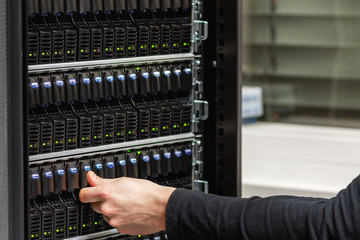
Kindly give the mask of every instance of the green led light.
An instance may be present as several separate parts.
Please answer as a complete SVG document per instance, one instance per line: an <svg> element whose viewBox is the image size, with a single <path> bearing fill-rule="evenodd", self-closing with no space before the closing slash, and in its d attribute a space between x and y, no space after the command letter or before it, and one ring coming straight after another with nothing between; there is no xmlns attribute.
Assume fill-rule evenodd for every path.
<svg viewBox="0 0 360 240"><path fill-rule="evenodd" d="M56 229L56 232L59 232L59 229Z"/></svg>
<svg viewBox="0 0 360 240"><path fill-rule="evenodd" d="M60 230L63 231L63 229Z"/></svg>
<svg viewBox="0 0 360 240"><path fill-rule="evenodd" d="M70 51L67 51L68 54L70 54Z"/></svg>
<svg viewBox="0 0 360 240"><path fill-rule="evenodd" d="M95 225L99 224L97 223L99 222L95 222Z"/></svg>
<svg viewBox="0 0 360 240"><path fill-rule="evenodd" d="M120 48L117 48L117 50L120 50Z"/></svg>
<svg viewBox="0 0 360 240"><path fill-rule="evenodd" d="M163 129L166 129L165 125L164 127L163 125Z"/></svg>
<svg viewBox="0 0 360 240"><path fill-rule="evenodd" d="M98 138L96 137L98 136L94 136L94 139Z"/></svg>
<svg viewBox="0 0 360 240"><path fill-rule="evenodd" d="M152 131L155 131L157 129L153 128L152 127Z"/></svg>
<svg viewBox="0 0 360 240"><path fill-rule="evenodd" d="M138 235L139 238L141 238L141 235Z"/></svg>
<svg viewBox="0 0 360 240"><path fill-rule="evenodd" d="M71 142L71 139L68 139L68 142Z"/></svg>
<svg viewBox="0 0 360 240"><path fill-rule="evenodd" d="M34 147L32 146L34 145L30 145L30 148Z"/></svg>
<svg viewBox="0 0 360 240"><path fill-rule="evenodd" d="M84 225L83 223L83 227L86 227L85 223Z"/></svg>
<svg viewBox="0 0 360 240"><path fill-rule="evenodd" d="M72 230L72 227L69 227L69 230Z"/></svg>
<svg viewBox="0 0 360 240"><path fill-rule="evenodd" d="M127 150L127 153L130 153L131 151L132 150Z"/></svg>
<svg viewBox="0 0 360 240"><path fill-rule="evenodd" d="M139 47L142 49L145 47L143 46Z"/></svg>
<svg viewBox="0 0 360 240"><path fill-rule="evenodd" d="M35 237L33 236L35 235L31 235L31 238Z"/></svg>
<svg viewBox="0 0 360 240"><path fill-rule="evenodd" d="M128 47L129 51L131 48L132 47Z"/></svg>
<svg viewBox="0 0 360 240"><path fill-rule="evenodd" d="M186 122L185 124L184 122L184 126L187 126Z"/></svg>
<svg viewBox="0 0 360 240"><path fill-rule="evenodd" d="M146 130L142 129L141 132L144 132Z"/></svg>
<svg viewBox="0 0 360 240"><path fill-rule="evenodd" d="M85 51L82 49L79 51L83 53Z"/></svg>
<svg viewBox="0 0 360 240"><path fill-rule="evenodd" d="M47 143L43 143L43 146L47 145L45 144Z"/></svg>
<svg viewBox="0 0 360 240"><path fill-rule="evenodd" d="M167 46L165 45L167 44L163 44L163 47Z"/></svg>
<svg viewBox="0 0 360 240"><path fill-rule="evenodd" d="M105 47L105 51L108 51L110 49L106 48Z"/></svg>
<svg viewBox="0 0 360 240"><path fill-rule="evenodd" d="M85 140L84 136L82 139L83 140Z"/></svg>
<svg viewBox="0 0 360 240"><path fill-rule="evenodd" d="M138 71L141 69L138 67L134 68Z"/></svg>
<svg viewBox="0 0 360 240"><path fill-rule="evenodd" d="M60 142L56 141L54 142L57 144Z"/></svg>
<svg viewBox="0 0 360 240"><path fill-rule="evenodd" d="M33 54L29 54L30 58L32 55Z"/></svg>
<svg viewBox="0 0 360 240"><path fill-rule="evenodd" d="M44 232L44 235L47 235L47 232Z"/></svg>
<svg viewBox="0 0 360 240"><path fill-rule="evenodd" d="M142 153L139 151L137 151L137 154L140 155Z"/></svg>
<svg viewBox="0 0 360 240"><path fill-rule="evenodd" d="M176 128L178 126L174 125L173 127Z"/></svg>
<svg viewBox="0 0 360 240"><path fill-rule="evenodd" d="M188 44L184 43L183 45L186 46Z"/></svg>
<svg viewBox="0 0 360 240"><path fill-rule="evenodd" d="M110 135L108 134L104 135L107 137Z"/></svg>
<svg viewBox="0 0 360 240"><path fill-rule="evenodd" d="M127 132L130 134L133 132L131 131Z"/></svg>
<svg viewBox="0 0 360 240"><path fill-rule="evenodd" d="M173 44L173 46L177 46L177 44Z"/></svg>
<svg viewBox="0 0 360 240"><path fill-rule="evenodd" d="M156 46L154 45L150 46L153 48Z"/></svg>
<svg viewBox="0 0 360 240"><path fill-rule="evenodd" d="M118 137L120 134L121 133L117 133Z"/></svg>
<svg viewBox="0 0 360 240"><path fill-rule="evenodd" d="M59 54L57 53L59 52L55 52L55 55Z"/></svg>
<svg viewBox="0 0 360 240"><path fill-rule="evenodd" d="M96 49L93 49L93 52L96 52Z"/></svg>

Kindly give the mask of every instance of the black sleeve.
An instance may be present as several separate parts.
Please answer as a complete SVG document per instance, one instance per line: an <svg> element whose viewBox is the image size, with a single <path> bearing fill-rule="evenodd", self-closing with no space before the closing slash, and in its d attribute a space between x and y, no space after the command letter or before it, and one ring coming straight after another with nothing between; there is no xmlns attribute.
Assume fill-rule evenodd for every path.
<svg viewBox="0 0 360 240"><path fill-rule="evenodd" d="M205 240L217 239L226 240L230 239L245 240L326 240L337 239L341 240L360 239L360 177L357 177L346 189L341 191L335 198L327 199L283 196L264 198L255 197L248 199L224 197L181 189L174 191L169 200L166 211L166 230L169 240Z"/></svg>

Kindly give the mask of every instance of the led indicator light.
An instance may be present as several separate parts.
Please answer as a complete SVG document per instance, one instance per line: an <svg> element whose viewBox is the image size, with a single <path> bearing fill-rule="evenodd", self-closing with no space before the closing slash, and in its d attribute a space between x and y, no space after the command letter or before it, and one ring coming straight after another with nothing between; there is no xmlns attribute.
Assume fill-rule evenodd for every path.
<svg viewBox="0 0 360 240"><path fill-rule="evenodd" d="M64 85L64 81L62 80L56 80L56 82L55 82L58 87L63 87Z"/></svg>
<svg viewBox="0 0 360 240"><path fill-rule="evenodd" d="M135 73L132 73L129 75L130 79L135 80L136 80L136 76L137 77Z"/></svg>
<svg viewBox="0 0 360 240"><path fill-rule="evenodd" d="M37 82L31 82L30 84L31 88L36 89L38 89L39 85Z"/></svg>
<svg viewBox="0 0 360 240"><path fill-rule="evenodd" d="M40 177L41 176L37 173L33 173L31 176L32 179L34 180L38 180Z"/></svg>
<svg viewBox="0 0 360 240"><path fill-rule="evenodd" d="M175 69L174 72L177 76L180 76L181 74L181 70L179 69Z"/></svg>
<svg viewBox="0 0 360 240"><path fill-rule="evenodd" d="M154 77L159 78L161 74L159 71L155 71L152 73Z"/></svg>
<svg viewBox="0 0 360 240"><path fill-rule="evenodd" d="M59 169L58 168L57 173L59 176L63 176L65 174L65 170L63 169Z"/></svg>
<svg viewBox="0 0 360 240"><path fill-rule="evenodd" d="M124 160L119 160L119 162L118 162L120 166L125 166L126 165L126 161Z"/></svg>
<svg viewBox="0 0 360 240"><path fill-rule="evenodd" d="M53 175L51 171L46 171L44 174L45 177L47 178L51 178Z"/></svg>
<svg viewBox="0 0 360 240"><path fill-rule="evenodd" d="M165 152L164 155L165 158L170 159L171 157L171 153L169 152Z"/></svg>
<svg viewBox="0 0 360 240"><path fill-rule="evenodd" d="M150 161L150 157L147 155L146 155L142 157L142 160L145 162L149 162Z"/></svg>
<svg viewBox="0 0 360 240"><path fill-rule="evenodd" d="M110 75L106 77L107 81L109 82L113 82L114 80L114 76Z"/></svg>
<svg viewBox="0 0 360 240"><path fill-rule="evenodd" d="M192 150L190 149L185 149L184 151L186 155L191 155L192 154Z"/></svg>
<svg viewBox="0 0 360 240"><path fill-rule="evenodd" d="M133 164L136 164L137 163L137 159L135 158L130 158L130 162Z"/></svg>
<svg viewBox="0 0 360 240"><path fill-rule="evenodd" d="M146 79L148 79L150 75L148 72L144 72L143 74L142 72L142 77Z"/></svg>
<svg viewBox="0 0 360 240"><path fill-rule="evenodd" d="M91 170L91 166L87 165L83 166L84 171L86 171L87 172Z"/></svg>
<svg viewBox="0 0 360 240"><path fill-rule="evenodd" d="M76 79L72 78L73 79L69 79L69 81L68 81L70 85L75 86L77 84Z"/></svg>
<svg viewBox="0 0 360 240"><path fill-rule="evenodd" d="M174 153L176 157L181 157L182 156L182 152L180 151L175 151Z"/></svg>
<svg viewBox="0 0 360 240"><path fill-rule="evenodd" d="M164 70L164 74L166 77L170 77L171 75L171 71L170 70L166 70L165 72Z"/></svg>
<svg viewBox="0 0 360 240"><path fill-rule="evenodd" d="M77 168L76 167L72 167L69 169L70 173L75 174L77 173Z"/></svg>
<svg viewBox="0 0 360 240"><path fill-rule="evenodd" d="M100 170L104 167L103 166L101 163L97 163L96 165L95 163L95 168L99 170Z"/></svg>
<svg viewBox="0 0 360 240"><path fill-rule="evenodd" d="M95 82L100 83L102 82L102 77L98 76L96 77L95 78Z"/></svg>
<svg viewBox="0 0 360 240"><path fill-rule="evenodd" d="M153 158L158 161L159 159L160 161L160 154L155 154L154 153Z"/></svg>
<svg viewBox="0 0 360 240"><path fill-rule="evenodd" d="M112 169L113 167L114 169L114 162L107 162L106 164L108 168Z"/></svg>
<svg viewBox="0 0 360 240"><path fill-rule="evenodd" d="M50 88L52 84L51 83L50 81L45 81L47 82L43 82L43 86L46 88Z"/></svg>
<svg viewBox="0 0 360 240"><path fill-rule="evenodd" d="M124 81L125 79L125 75L123 74L119 74L118 77L119 82L120 81Z"/></svg>
<svg viewBox="0 0 360 240"><path fill-rule="evenodd" d="M85 76L82 80L84 84L88 85L89 83L90 85L90 78L86 77Z"/></svg>
<svg viewBox="0 0 360 240"><path fill-rule="evenodd" d="M190 68L185 68L184 71L187 75L190 75L192 73L192 69Z"/></svg>

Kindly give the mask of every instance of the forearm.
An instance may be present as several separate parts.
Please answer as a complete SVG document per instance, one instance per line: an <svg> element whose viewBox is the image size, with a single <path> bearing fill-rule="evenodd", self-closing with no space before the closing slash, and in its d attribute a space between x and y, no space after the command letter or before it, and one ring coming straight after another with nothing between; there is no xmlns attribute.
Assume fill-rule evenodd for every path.
<svg viewBox="0 0 360 240"><path fill-rule="evenodd" d="M166 228L170 240L197 239L223 239L265 240L298 239L305 240L340 239L344 240L351 239L360 239L360 196L359 178L357 178L343 191L335 198L329 200L325 199L293 197L282 196L278 197L245 199L237 198L227 198L182 190L176 190L170 198L166 212Z"/></svg>

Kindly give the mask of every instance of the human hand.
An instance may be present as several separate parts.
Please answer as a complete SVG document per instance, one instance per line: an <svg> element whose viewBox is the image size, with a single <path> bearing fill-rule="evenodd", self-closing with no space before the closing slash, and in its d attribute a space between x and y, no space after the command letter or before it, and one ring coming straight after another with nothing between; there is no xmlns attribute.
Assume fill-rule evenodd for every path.
<svg viewBox="0 0 360 240"><path fill-rule="evenodd" d="M165 230L165 216L168 200L175 188L161 186L146 180L129 178L105 179L98 177L94 172L90 171L87 175L87 179L91 187L81 189L79 195L80 201L84 203L90 203L94 211L104 215L104 219L112 226L116 228L121 233L133 235L146 235Z"/></svg>

